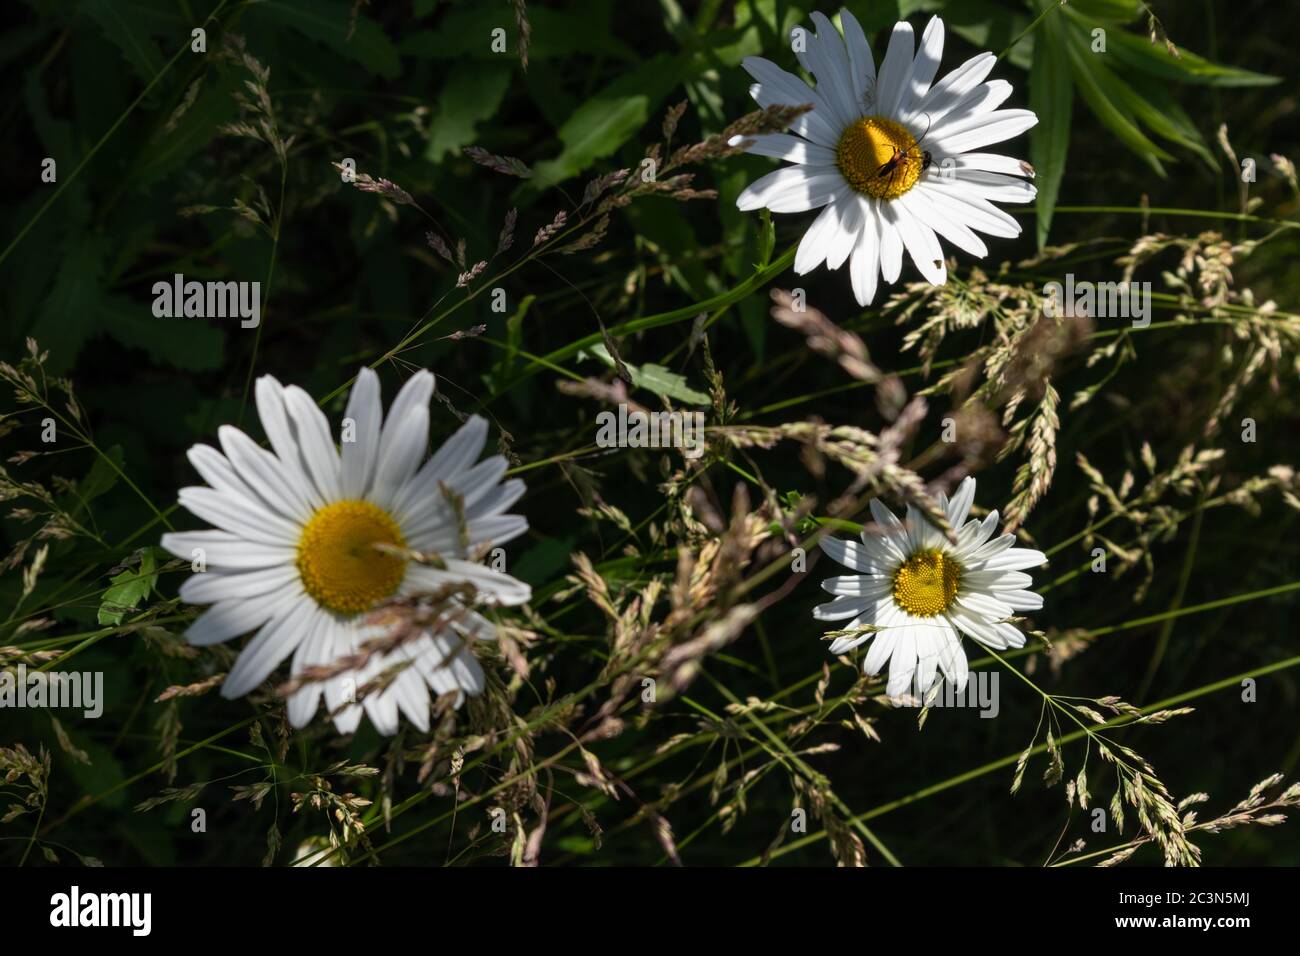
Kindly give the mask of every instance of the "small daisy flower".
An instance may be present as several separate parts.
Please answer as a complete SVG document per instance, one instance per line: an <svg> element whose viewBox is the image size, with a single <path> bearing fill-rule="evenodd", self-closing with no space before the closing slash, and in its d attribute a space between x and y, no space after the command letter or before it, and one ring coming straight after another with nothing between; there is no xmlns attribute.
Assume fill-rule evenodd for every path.
<svg viewBox="0 0 1300 956"><path fill-rule="evenodd" d="M944 27L938 16L929 21L915 54L913 28L906 22L896 23L879 72L860 24L848 10L840 13L843 38L824 14L811 14L818 33L796 32L794 47L799 62L817 81L816 89L762 57L746 57L741 66L757 81L749 91L761 107L813 105L790 126L791 133L750 137L748 151L794 163L760 178L743 191L736 202L741 211L765 208L778 213L797 213L825 207L804 235L797 251L794 270L802 275L824 263L833 270L849 261L852 287L860 305L872 303L881 277L890 284L900 276L904 249L922 275L935 286L947 281L941 238L976 257L986 256L987 248L976 232L1007 238L1019 235L1021 225L991 202L1029 202L1037 191L1021 177L1032 174L1032 168L1013 157L975 151L1018 135L1038 122L1034 113L1024 109L997 109L1010 95L1013 87L1004 80L984 81L997 61L992 52L976 55L933 85L943 49Z"/></svg>
<svg viewBox="0 0 1300 956"><path fill-rule="evenodd" d="M293 675L364 651L363 644L381 634L366 614L384 601L469 583L479 600L492 605L519 605L531 598L528 585L467 558L521 535L528 527L524 517L505 513L525 491L522 480L501 481L508 465L500 455L475 463L484 448L488 424L474 416L426 461L434 375L421 370L404 385L384 418L378 376L363 367L349 396L340 447L334 445L327 419L306 391L263 375L256 383L256 406L272 450L265 450L240 430L226 425L217 432L222 451L200 443L187 456L207 485L180 489L180 504L216 529L165 534L163 548L203 568L180 587L182 601L212 605L186 632L189 643L203 647L253 632L222 687L222 696L235 699L258 687L291 654ZM395 734L399 710L421 731L429 729L430 694L455 693L455 705L484 689L484 673L469 647L476 640L496 637L492 623L466 606L419 636L322 681L305 681L288 699L290 724L303 727L317 711L322 694L341 734L355 731L364 710L379 733ZM404 661L412 662L385 687L356 703L354 693L372 678ZM438 555L437 567L407 561L403 550Z"/></svg>
<svg viewBox="0 0 1300 956"><path fill-rule="evenodd" d="M1015 535L1009 533L993 538L999 518L996 510L982 520L966 520L975 495L976 479L967 476L950 501L942 493L938 499L958 539L954 545L915 508L908 505L906 525L878 500L870 501L871 514L884 533L877 535L861 534L861 543L825 537L819 545L832 559L861 573L825 579L821 587L837 598L814 609L814 617L825 621L851 619L841 630L850 631L869 625L879 631L839 637L830 646L831 654L841 655L872 638L863 666L865 674L876 675L889 663L888 694L895 697L911 689L922 700L942 675L961 693L970 673L959 635L963 633L993 649L1020 648L1026 636L1008 619L1018 612L1041 609L1043 597L1028 590L1033 581L1024 570L1042 565L1047 559L1041 551L1014 547Z"/></svg>

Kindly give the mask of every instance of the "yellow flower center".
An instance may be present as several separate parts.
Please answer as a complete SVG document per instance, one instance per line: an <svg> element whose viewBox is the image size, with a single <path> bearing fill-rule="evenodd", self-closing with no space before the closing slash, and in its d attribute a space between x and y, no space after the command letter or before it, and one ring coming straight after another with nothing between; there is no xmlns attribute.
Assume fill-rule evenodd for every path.
<svg viewBox="0 0 1300 956"><path fill-rule="evenodd" d="M396 591L404 578L406 561L376 548L377 543L405 547L403 537L396 523L385 511L365 501L344 500L327 505L316 512L307 523L298 542L296 562L304 589L321 605L340 614L351 615L367 610Z"/></svg>
<svg viewBox="0 0 1300 956"><path fill-rule="evenodd" d="M846 127L836 147L836 162L839 170L851 187L861 193L877 198L893 199L909 191L920 176L925 158L911 133L901 123L884 117L862 117Z"/></svg>
<svg viewBox="0 0 1300 956"><path fill-rule="evenodd" d="M946 611L955 600L961 577L961 567L953 558L935 549L926 549L913 554L896 571L893 582L893 595L897 604L914 617L931 617Z"/></svg>

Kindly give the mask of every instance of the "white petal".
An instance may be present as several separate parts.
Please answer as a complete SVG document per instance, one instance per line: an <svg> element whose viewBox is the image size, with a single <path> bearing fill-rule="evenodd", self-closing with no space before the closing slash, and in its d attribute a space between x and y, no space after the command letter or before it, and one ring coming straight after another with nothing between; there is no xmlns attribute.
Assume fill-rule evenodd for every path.
<svg viewBox="0 0 1300 956"><path fill-rule="evenodd" d="M928 138L937 144L950 130L958 129L958 124L979 125L971 118L993 112L1007 100L1013 91L1011 84L1003 80L996 80L973 87L966 92L943 117L933 121Z"/></svg>
<svg viewBox="0 0 1300 956"><path fill-rule="evenodd" d="M284 389L272 376L264 375L257 380L255 390L256 402L261 422L273 449L285 468L294 475L295 483L302 488L313 508L318 508L326 502L318 494L313 483L308 479L297 437L286 408Z"/></svg>
<svg viewBox="0 0 1300 956"><path fill-rule="evenodd" d="M955 528L962 527L973 503L976 487L976 479L968 475L960 484L948 506L947 516L951 525Z"/></svg>
<svg viewBox="0 0 1300 956"><path fill-rule="evenodd" d="M353 441L340 441L340 480L343 497L350 499L362 499L370 485L376 464L382 429L382 407L379 378L373 370L364 366L359 372L350 393L345 413L345 422L352 421L351 430L345 429L344 437L352 437Z"/></svg>
<svg viewBox="0 0 1300 956"><path fill-rule="evenodd" d="M905 91L905 84L912 67L913 59L914 38L912 26L905 21L898 21L894 27L885 57L880 67L877 83L875 113L888 117L896 116Z"/></svg>
<svg viewBox="0 0 1300 956"><path fill-rule="evenodd" d="M1033 611L1040 610L1045 602L1041 595L1027 590L1019 589L1017 590L1001 590L994 592L997 598L1015 610L1020 611Z"/></svg>
<svg viewBox="0 0 1300 956"><path fill-rule="evenodd" d="M909 256L925 279L933 285L943 285L946 281L946 269L943 262L943 253L934 232L911 213L907 206L899 203L891 203L890 207L893 220Z"/></svg>
<svg viewBox="0 0 1300 956"><path fill-rule="evenodd" d="M840 130L834 123L834 114L825 98L799 78L761 57L751 56L743 59L741 65L758 83L750 90L759 106L783 105L792 106L812 104L813 109L796 118L790 125L790 131L819 145L833 149L838 143Z"/></svg>
<svg viewBox="0 0 1300 956"><path fill-rule="evenodd" d="M811 16L816 28L816 34L805 34L806 43L801 53L797 47L795 53L801 64L816 78L818 91L831 109L832 114L841 126L848 125L861 115L849 74L848 58L838 32L825 15L814 11Z"/></svg>
<svg viewBox="0 0 1300 956"><path fill-rule="evenodd" d="M918 186L894 201L908 211L936 233L960 249L978 257L987 255L987 247L981 239L960 220L944 214L933 200L924 180Z"/></svg>
<svg viewBox="0 0 1300 956"><path fill-rule="evenodd" d="M327 664L330 658L331 645L328 615L320 614L314 618L310 632L296 650L291 668L292 675L296 676L306 669ZM291 726L298 728L305 726L315 714L324 688L321 681L312 681L305 684L290 696L287 707L288 715Z"/></svg>
<svg viewBox="0 0 1300 956"><path fill-rule="evenodd" d="M1020 234L1021 226L1015 219L982 198L964 189L955 181L946 181L941 177L932 177L926 181L926 196L950 219L963 223L970 228L987 234L1007 238L1014 238Z"/></svg>
<svg viewBox="0 0 1300 956"><path fill-rule="evenodd" d="M878 674L889 661L898 638L898 634L895 630L876 633L864 661L863 666L864 673L870 676Z"/></svg>
<svg viewBox="0 0 1300 956"><path fill-rule="evenodd" d="M917 665L917 643L914 629L909 626L903 626L899 630L893 653L890 660L890 666L886 692L888 696L896 697L905 693L911 688Z"/></svg>
<svg viewBox="0 0 1300 956"><path fill-rule="evenodd" d="M413 565L408 568L403 590L409 593L413 589L432 591L449 583L468 582L478 591L480 599L511 606L526 603L531 597L531 588L526 584L512 577L482 565L459 559L446 559L447 570L430 567Z"/></svg>
<svg viewBox="0 0 1300 956"><path fill-rule="evenodd" d="M224 570L244 570L293 564L297 551L291 546L269 546L250 542L238 535L219 530L204 530L192 532L173 532L162 535L161 546L176 557L192 561L202 560L205 565Z"/></svg>
<svg viewBox="0 0 1300 956"><path fill-rule="evenodd" d="M1033 201L1036 196L1036 186L1022 178L1006 176L1001 174L971 170L967 170L958 174L958 180L966 190L985 199L1000 202L1025 203Z"/></svg>
<svg viewBox="0 0 1300 956"><path fill-rule="evenodd" d="M839 14L850 65L850 76L853 84L854 100L860 114L867 109L866 95L875 87L876 73L873 55L860 23L846 7Z"/></svg>
<svg viewBox="0 0 1300 956"><path fill-rule="evenodd" d="M834 600L814 607L813 615L816 620L840 620L856 617L864 611L873 606L874 600L868 597L839 597Z"/></svg>
<svg viewBox="0 0 1300 956"><path fill-rule="evenodd" d="M839 563L859 571L868 572L872 570L874 565L870 554L859 541L843 540L829 536L825 536L818 542L821 549L834 560Z"/></svg>
<svg viewBox="0 0 1300 956"><path fill-rule="evenodd" d="M274 514L268 509L232 494L205 487L188 487L181 489L178 495L179 503L193 514L224 530L240 535L250 541L266 545L296 547L301 530L284 518Z"/></svg>
<svg viewBox="0 0 1300 956"><path fill-rule="evenodd" d="M728 145L736 146L743 142L750 142L745 151L752 154L775 157L792 163L825 166L835 165L836 158L833 150L796 136L785 133L773 133L744 137L738 136L733 138Z"/></svg>
<svg viewBox="0 0 1300 956"><path fill-rule="evenodd" d="M391 414L385 424L374 477L367 499L383 508L391 510L394 499L415 474L426 454L430 412L427 406L405 409L400 419L395 421Z"/></svg>
<svg viewBox="0 0 1300 956"><path fill-rule="evenodd" d="M881 244L880 257L882 277L888 285L896 282L901 272L904 245L897 224L897 213L893 208L893 203L882 202L877 205L882 214L881 225Z"/></svg>
<svg viewBox="0 0 1300 956"><path fill-rule="evenodd" d="M341 487L339 479L339 457L330 435L328 422L319 408L307 393L297 386L288 386L283 392L286 408L294 427L305 468L321 497L327 501L337 501L341 496Z"/></svg>
<svg viewBox="0 0 1300 956"><path fill-rule="evenodd" d="M916 115L926 114L932 125L939 122L947 113L962 100L966 93L984 81L997 62L997 57L989 51L973 57L949 73L934 86L916 106L915 111Z"/></svg>
<svg viewBox="0 0 1300 956"><path fill-rule="evenodd" d="M821 583L821 587L829 593L838 595L862 597L876 600L888 594L892 587L888 580L874 578L863 575L845 575L826 579Z"/></svg>
<svg viewBox="0 0 1300 956"><path fill-rule="evenodd" d="M292 603L288 610L270 621L243 650L222 686L221 695L229 700L242 696L260 685L280 663L295 651L300 642L307 637L313 625L315 616L326 614L311 602L305 600Z"/></svg>
<svg viewBox="0 0 1300 956"><path fill-rule="evenodd" d="M841 231L839 223L841 211L845 209L845 203L852 191L846 185L841 194L837 194L834 200L827 204L805 233L799 244L793 268L798 275L805 275L823 263L832 244Z"/></svg>
<svg viewBox="0 0 1300 956"><path fill-rule="evenodd" d="M959 170L979 170L1016 176L1029 176L1023 161L1012 157L988 153L964 153L951 158L953 167ZM936 157L933 162L937 165L941 163L941 159Z"/></svg>
<svg viewBox="0 0 1300 956"><path fill-rule="evenodd" d="M932 153L947 155L973 150L1020 135L1038 122L1037 114L1025 109L1008 109L986 114L971 114L945 127L942 136L936 136L930 146Z"/></svg>
<svg viewBox="0 0 1300 956"><path fill-rule="evenodd" d="M929 90L941 60L944 42L944 27L941 19L936 16L931 18L924 31L913 63L904 83L903 91L895 115L910 117Z"/></svg>
<svg viewBox="0 0 1300 956"><path fill-rule="evenodd" d="M857 302L864 307L873 301L877 289L880 271L879 263L880 237L882 224L877 202L873 200L862 200L864 213L864 224L851 257L850 273L852 288Z"/></svg>
<svg viewBox="0 0 1300 956"><path fill-rule="evenodd" d="M457 474L470 468L480 455L486 441L487 421L476 414L457 430L419 470L395 496L392 505L393 513L408 514L417 501L432 498L442 499L437 483L448 481Z"/></svg>
<svg viewBox="0 0 1300 956"><path fill-rule="evenodd" d="M305 597L299 584L296 581L273 592L253 599L239 598L217 601L189 627L185 635L188 642L195 646L209 646L255 630Z"/></svg>
<svg viewBox="0 0 1300 956"><path fill-rule="evenodd" d="M844 179L837 169L822 167L789 166L774 171L762 177L743 191L737 199L737 207L743 211L765 207L774 212L786 213L807 211L825 205L844 185Z"/></svg>
<svg viewBox="0 0 1300 956"><path fill-rule="evenodd" d="M282 587L298 578L298 570L291 562L273 567L237 573L229 573L213 570L193 574L182 583L179 590L181 600L189 604L209 604L222 600L251 598Z"/></svg>
<svg viewBox="0 0 1300 956"><path fill-rule="evenodd" d="M866 222L867 208L865 198L849 190L847 194L834 200L832 204L843 204L839 232L831 238L826 254L826 264L829 269L838 269L846 260L857 244Z"/></svg>
<svg viewBox="0 0 1300 956"><path fill-rule="evenodd" d="M232 466L243 481L277 514L293 523L300 524L308 521L313 510L304 489L305 484L300 475L286 468L277 457L259 447L243 431L228 425L218 428L218 438Z"/></svg>

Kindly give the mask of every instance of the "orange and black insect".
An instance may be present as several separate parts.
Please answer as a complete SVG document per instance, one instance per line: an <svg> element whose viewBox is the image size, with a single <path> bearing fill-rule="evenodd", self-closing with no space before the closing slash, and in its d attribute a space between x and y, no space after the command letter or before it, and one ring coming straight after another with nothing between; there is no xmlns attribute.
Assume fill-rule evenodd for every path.
<svg viewBox="0 0 1300 956"><path fill-rule="evenodd" d="M927 115L927 130L907 151L896 146L892 147L894 151L890 159L881 165L876 173L877 177L886 178L886 192L891 191L893 187L893 181L907 156L914 150L918 149L928 134L930 126L928 114ZM932 165L932 155L930 151L924 149L921 153L921 165L920 172L924 173Z"/></svg>

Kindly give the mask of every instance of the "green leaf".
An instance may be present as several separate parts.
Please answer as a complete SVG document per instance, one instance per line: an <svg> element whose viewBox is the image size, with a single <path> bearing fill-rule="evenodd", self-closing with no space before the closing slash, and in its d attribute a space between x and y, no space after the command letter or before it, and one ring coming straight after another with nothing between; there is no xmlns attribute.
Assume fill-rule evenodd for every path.
<svg viewBox="0 0 1300 956"><path fill-rule="evenodd" d="M1064 31L1055 18L1049 17L1044 21L1043 30L1035 46L1029 80L1029 107L1041 120L1031 131L1031 159L1036 171L1037 244L1041 250L1046 243L1066 163L1071 133L1071 117L1073 101L1073 87L1066 53L1060 48Z"/></svg>
<svg viewBox="0 0 1300 956"><path fill-rule="evenodd" d="M1281 78L1212 62L1180 47L1178 58L1173 57L1162 44L1153 44L1145 37L1125 31L1114 31L1108 35L1108 50L1113 53L1116 59L1135 69L1159 78L1178 82L1223 87L1243 87L1272 85L1281 82Z"/></svg>
<svg viewBox="0 0 1300 956"><path fill-rule="evenodd" d="M77 490L78 506L72 510L74 515L79 513L82 507L111 489L118 481L118 472L103 457L97 456L86 476L79 484ZM125 461L122 446L116 444L104 450L104 455L120 469Z"/></svg>
<svg viewBox="0 0 1300 956"><path fill-rule="evenodd" d="M356 62L387 79L395 79L401 74L401 64L397 48L374 20L361 13L355 14L355 30L349 38L348 31L354 15L353 5L339 0L268 0L263 4L258 4L255 9L315 40L323 42L340 55Z"/></svg>
<svg viewBox="0 0 1300 956"><path fill-rule="evenodd" d="M62 251L62 263L44 307L33 324L31 334L42 345L51 349L50 364L53 370L61 372L71 367L82 346L92 335L102 306L101 280L103 276L107 242L103 235L73 229L67 236Z"/></svg>
<svg viewBox="0 0 1300 956"><path fill-rule="evenodd" d="M442 89L430 139L424 157L437 164L446 154L458 154L462 147L474 143L477 131L477 124L492 117L498 109L508 86L512 71L507 63L499 62L469 70L455 70Z"/></svg>
<svg viewBox="0 0 1300 956"><path fill-rule="evenodd" d="M659 395L695 405L708 405L711 398L706 394L690 388L683 376L659 365L648 363L639 367L625 361L624 366L631 375L635 386L649 390ZM604 344L597 344L588 351L612 369L615 364Z"/></svg>
<svg viewBox="0 0 1300 956"><path fill-rule="evenodd" d="M142 349L159 361L185 371L202 371L220 368L223 359L225 337L220 327L211 323L225 321L238 328L239 319L207 320L191 318L155 318L149 308L125 297L109 296L103 302L104 329L121 344Z"/></svg>
<svg viewBox="0 0 1300 956"><path fill-rule="evenodd" d="M157 577L155 560L151 547L141 550L140 567L130 568L111 578L113 585L104 592L98 614L98 623L106 625L120 625L127 612L133 609L149 595L156 583Z"/></svg>
<svg viewBox="0 0 1300 956"><path fill-rule="evenodd" d="M952 0L946 4L930 0L923 7L928 12L939 13L943 18L946 28L979 49L1001 54L1014 42L1006 56L1007 61L1022 69L1029 69L1037 42L1037 35L1041 29L1024 34L1031 20L1023 11L1008 8L1007 4L986 0ZM1043 22L1057 17L1055 12ZM884 57L883 48L877 56Z"/></svg>
<svg viewBox="0 0 1300 956"><path fill-rule="evenodd" d="M1143 5L1139 0L1073 0L1066 9L1078 10L1078 13L1091 19L1122 23L1130 23L1140 15Z"/></svg>
<svg viewBox="0 0 1300 956"><path fill-rule="evenodd" d="M561 128L558 135L564 147L558 157L537 164L530 188L540 190L579 174L597 160L612 154L648 122L650 109L658 106L672 88L689 77L684 75L691 58L659 55L647 61L635 70L620 77L577 109Z"/></svg>
<svg viewBox="0 0 1300 956"><path fill-rule="evenodd" d="M76 6L78 12L86 15L98 24L109 41L118 48L140 78L146 82L151 82L164 67L165 61L155 41L149 37L149 25L152 18L135 4L118 0L84 0ZM176 46L179 46L181 37L178 36Z"/></svg>
<svg viewBox="0 0 1300 956"><path fill-rule="evenodd" d="M1087 35L1077 30L1067 30L1065 44L1079 91L1092 110L1107 128L1114 132L1123 144L1147 161L1159 175L1164 176L1162 161L1174 158L1143 134L1129 111L1120 107L1114 100L1114 85L1123 83L1114 79L1109 70L1097 61L1097 54L1091 53Z"/></svg>

